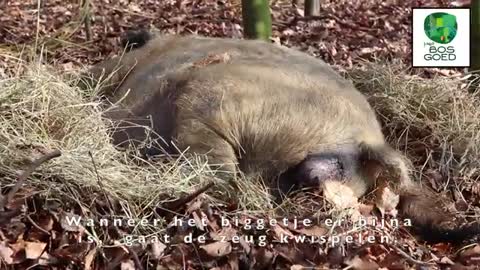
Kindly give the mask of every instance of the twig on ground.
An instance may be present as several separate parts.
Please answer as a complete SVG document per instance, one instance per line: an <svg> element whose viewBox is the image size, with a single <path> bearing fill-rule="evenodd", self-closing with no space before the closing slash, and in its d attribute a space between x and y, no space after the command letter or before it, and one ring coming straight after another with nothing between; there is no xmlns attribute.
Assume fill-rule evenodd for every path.
<svg viewBox="0 0 480 270"><path fill-rule="evenodd" d="M171 210L177 209L195 199L196 197L205 192L209 189L214 186L214 182L210 182L203 187L199 189L194 192L176 200L170 202L166 202L163 206L157 208L157 213L161 214L159 213L171 212Z"/></svg>
<svg viewBox="0 0 480 270"><path fill-rule="evenodd" d="M85 28L86 35L86 39L87 41L91 41L93 36L91 26L91 20L90 1L88 0L83 0L81 8L83 13L83 20Z"/></svg>
<svg viewBox="0 0 480 270"><path fill-rule="evenodd" d="M15 185L5 197L1 198L0 203L0 211L3 211L4 207L8 204L9 200L10 202L14 196L19 190L22 186L26 180L35 170L38 167L43 163L51 159L61 156L61 152L59 150L55 150L48 153L33 161L31 165L24 171L22 173L19 177L17 182Z"/></svg>
<svg viewBox="0 0 480 270"><path fill-rule="evenodd" d="M412 258L411 256L404 251L398 247L393 245L391 245L392 248L403 257L410 263L418 265L426 266L433 265L433 263L425 262Z"/></svg>
<svg viewBox="0 0 480 270"><path fill-rule="evenodd" d="M51 233L47 231L38 225L30 216L31 215L26 215L26 217L31 224L36 228L46 234L50 236L51 234Z"/></svg>
<svg viewBox="0 0 480 270"><path fill-rule="evenodd" d="M134 250L130 247L129 246L125 246L129 252L130 255L134 262L136 270L143 270L143 268L140 260L138 256Z"/></svg>
<svg viewBox="0 0 480 270"><path fill-rule="evenodd" d="M135 251L131 247L126 245L122 245L122 248L127 250L129 254L135 265L135 269L139 270L143 270L144 269L138 256ZM123 254L122 256L118 256L108 265L106 269L109 270L115 269L122 261L124 257ZM120 236L124 234L116 227L112 227L116 234Z"/></svg>
<svg viewBox="0 0 480 270"><path fill-rule="evenodd" d="M115 210L114 209L113 204L110 200L100 179L94 158L92 153L90 152L92 151L88 151L88 153L91 159L93 165L97 180L99 186L106 200L109 205L111 211Z"/></svg>

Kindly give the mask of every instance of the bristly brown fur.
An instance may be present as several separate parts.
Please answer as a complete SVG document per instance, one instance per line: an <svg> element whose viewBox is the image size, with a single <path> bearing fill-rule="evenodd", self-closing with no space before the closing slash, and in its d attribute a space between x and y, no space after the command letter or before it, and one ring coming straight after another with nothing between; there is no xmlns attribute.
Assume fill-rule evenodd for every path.
<svg viewBox="0 0 480 270"><path fill-rule="evenodd" d="M458 244L466 240L474 240L474 238L480 236L480 224L477 222L472 224L460 225L464 222L461 220L455 220L454 214L445 209L445 199L425 187L422 191L417 186L415 190L407 189L400 190L399 212L404 216L411 218L414 232L421 236L423 240L434 243L443 242Z"/></svg>
<svg viewBox="0 0 480 270"><path fill-rule="evenodd" d="M188 147L196 153L209 153L209 161L219 164L237 164L244 173L259 173L270 179L277 172L282 172L304 159L308 153L349 148L356 149L361 142L370 145L384 146L384 139L374 113L367 101L351 84L336 73L325 63L301 53L261 41L245 41L196 37L162 36L152 40L141 48L128 53L119 60L110 60L95 66L90 72L100 75L105 68L105 75L119 68L103 89L105 94L114 103L122 99L121 106L137 116L151 115L155 130L167 141L176 140L181 149ZM230 61L195 68L194 63L199 62L211 55L225 54L230 56ZM165 123L175 122L170 130L161 131Z"/></svg>
<svg viewBox="0 0 480 270"><path fill-rule="evenodd" d="M299 176L310 175L308 181L320 179L314 175L303 173L316 167L327 169L327 174L340 175L331 170L342 170L341 175L348 175L345 185L351 188L358 198L374 187L378 170L388 170L397 180L395 185L402 195L400 211L411 218L424 235L426 227L433 236L429 239L451 239L448 235L462 236L461 232L478 231L478 226L448 229L434 221L443 216L442 224L452 217L431 206L432 201L420 200L420 187L413 183L409 175L409 162L399 153L387 145L374 112L363 95L357 91L351 83L343 78L322 61L303 53L262 41L209 38L194 36L159 36L139 42L140 46L120 57L104 61L88 71L95 81L114 72L104 83L102 93L113 103L119 103L119 108L110 111L106 117L122 122L127 118L136 123L148 125L166 142L161 148L174 150L172 141L181 152L187 149L192 153L206 155L210 164L230 172L240 171L247 175L260 177L269 183L273 190L278 186L283 190L303 180ZM140 130L124 128L116 131L113 136L116 144L122 144L126 138L140 141L146 138ZM318 155L328 153L326 158Z"/></svg>

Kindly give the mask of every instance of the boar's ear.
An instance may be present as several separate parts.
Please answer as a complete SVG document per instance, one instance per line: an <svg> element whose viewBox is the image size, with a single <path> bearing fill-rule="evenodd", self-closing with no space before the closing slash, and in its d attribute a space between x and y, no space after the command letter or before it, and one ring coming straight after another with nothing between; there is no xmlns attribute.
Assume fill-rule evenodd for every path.
<svg viewBox="0 0 480 270"><path fill-rule="evenodd" d="M127 31L127 33L122 37L121 44L122 47L127 49L127 51L143 47L148 41L152 39L152 35L148 30L144 29L139 29L141 30L133 31Z"/></svg>

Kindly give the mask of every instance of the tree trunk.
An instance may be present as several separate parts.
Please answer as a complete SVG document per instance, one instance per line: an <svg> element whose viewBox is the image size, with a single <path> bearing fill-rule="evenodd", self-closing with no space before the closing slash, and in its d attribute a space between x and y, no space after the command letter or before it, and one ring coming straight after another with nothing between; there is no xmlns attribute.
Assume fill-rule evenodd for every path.
<svg viewBox="0 0 480 270"><path fill-rule="evenodd" d="M82 4L81 7L83 20L85 28L86 36L86 40L91 42L92 38L91 19L90 5L90 1L88 0L82 0Z"/></svg>
<svg viewBox="0 0 480 270"><path fill-rule="evenodd" d="M472 18L471 19L472 23L472 27L471 50L471 71L477 72L480 71L480 45L479 47L480 41L480 0L472 0L471 5Z"/></svg>
<svg viewBox="0 0 480 270"><path fill-rule="evenodd" d="M479 47L480 41L480 0L472 0L471 3L471 28L472 26L471 33L472 33L470 45L471 55L470 71L473 75L470 87L470 92L476 92L480 84L479 80L480 66L480 45Z"/></svg>
<svg viewBox="0 0 480 270"><path fill-rule="evenodd" d="M268 0L242 0L242 13L244 32L244 37L248 39L262 39L267 40L270 38L272 31L272 22Z"/></svg>
<svg viewBox="0 0 480 270"><path fill-rule="evenodd" d="M305 4L304 11L305 16L320 16L320 0L305 0Z"/></svg>

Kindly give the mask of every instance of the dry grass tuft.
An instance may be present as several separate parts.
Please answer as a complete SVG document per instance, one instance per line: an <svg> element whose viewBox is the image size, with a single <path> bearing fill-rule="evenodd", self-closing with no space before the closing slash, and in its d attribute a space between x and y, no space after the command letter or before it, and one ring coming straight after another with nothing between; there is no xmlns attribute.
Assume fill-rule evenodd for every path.
<svg viewBox="0 0 480 270"><path fill-rule="evenodd" d="M239 181L240 192L234 192L227 183L214 177L214 173L199 159L182 157L155 161L145 161L114 148L110 142L106 120L101 117L102 110L100 104L89 97L90 93L82 92L52 70L33 65L25 68L26 72L22 76L0 79L0 142L0 175L2 175L1 189L9 188L15 183L18 171L24 169L29 162L45 151L59 149L63 155L40 166L28 180L28 185L47 198L67 200L79 203L87 214L92 214L90 207L92 202L104 199L104 193L122 204L130 218L143 216L160 202L170 199L180 197L185 193L192 193L210 181L215 181L215 188L209 190L207 198L214 202L223 202L237 198L240 208L254 210L262 209L269 202L261 188L256 188L246 181Z"/></svg>

